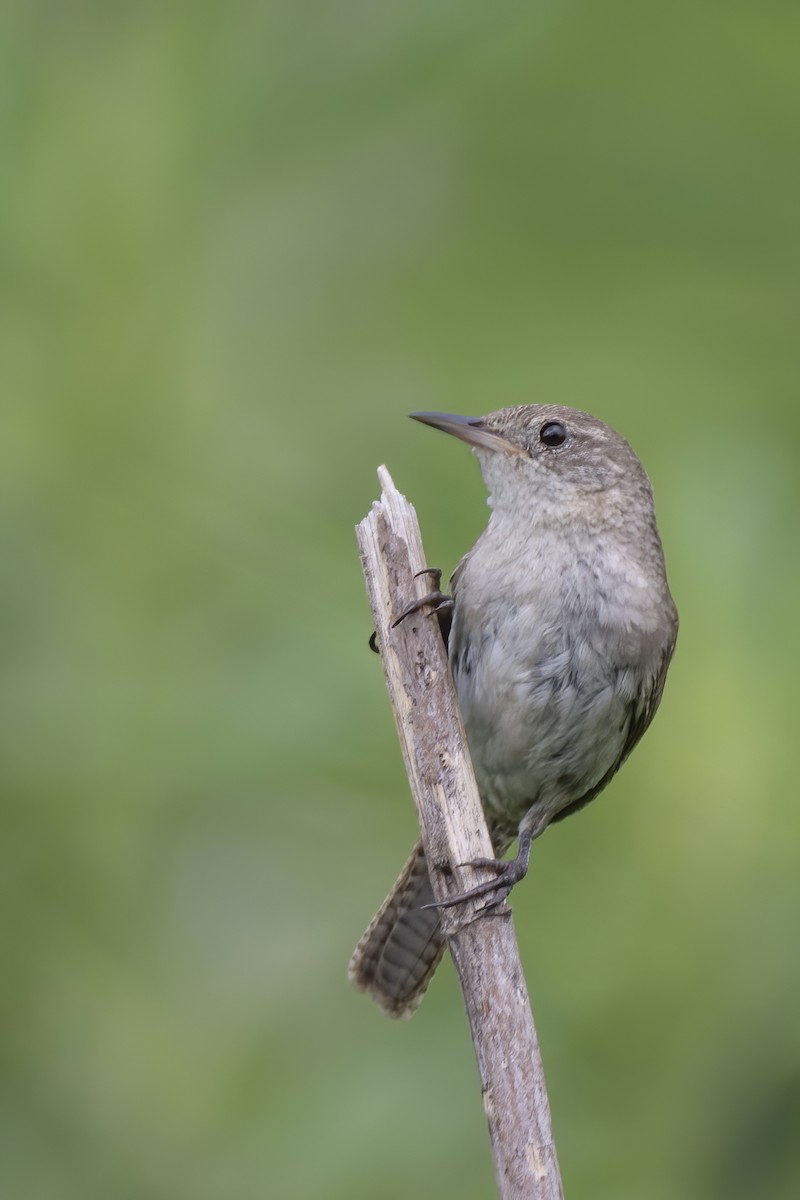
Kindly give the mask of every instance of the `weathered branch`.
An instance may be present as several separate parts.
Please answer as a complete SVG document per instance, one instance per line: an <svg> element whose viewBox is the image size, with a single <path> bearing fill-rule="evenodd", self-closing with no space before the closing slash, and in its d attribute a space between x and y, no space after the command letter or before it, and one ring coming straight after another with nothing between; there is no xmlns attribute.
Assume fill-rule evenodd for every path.
<svg viewBox="0 0 800 1200"><path fill-rule="evenodd" d="M378 473L383 495L357 529L362 561L389 693L408 775L418 812L434 895L443 900L482 878L474 868L459 865L493 853L470 760L447 657L436 620L423 611L391 629L392 620L412 599L429 591L429 579L413 577L426 566L414 507L396 490L385 466ZM541 1058L510 912L506 909L464 924L464 908L474 914L482 900L442 910L441 920L458 973L476 1053L500 1196L505 1200L562 1200L563 1195L553 1139Z"/></svg>

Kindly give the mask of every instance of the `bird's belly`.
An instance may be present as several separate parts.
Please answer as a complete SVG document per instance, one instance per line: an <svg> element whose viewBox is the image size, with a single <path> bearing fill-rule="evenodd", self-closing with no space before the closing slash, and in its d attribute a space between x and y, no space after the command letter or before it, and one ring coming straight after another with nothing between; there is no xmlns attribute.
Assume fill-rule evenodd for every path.
<svg viewBox="0 0 800 1200"><path fill-rule="evenodd" d="M627 670L611 661L587 640L576 640L551 652L522 654L511 652L501 639L486 640L478 654L472 654L467 670L454 659L454 675L474 767L484 806L497 824L512 831L531 806L547 811L550 820L557 812L585 796L618 762L625 744L633 697Z"/></svg>

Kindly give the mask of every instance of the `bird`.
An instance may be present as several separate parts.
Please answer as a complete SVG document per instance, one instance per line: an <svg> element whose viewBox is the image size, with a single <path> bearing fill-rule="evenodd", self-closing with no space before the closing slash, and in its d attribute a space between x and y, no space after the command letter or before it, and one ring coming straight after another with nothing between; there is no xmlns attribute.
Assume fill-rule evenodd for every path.
<svg viewBox="0 0 800 1200"><path fill-rule="evenodd" d="M649 726L658 707L678 634L678 615L669 587L650 480L629 442L598 418L564 405L534 404L508 407L478 418L435 412L411 413L412 418L467 443L477 457L489 495L490 520L472 548L462 557L450 579L450 595L435 594L448 644L448 655L478 787L496 857L479 863L494 868L494 877L447 902L486 894L488 908L506 898L528 869L533 841L550 825L583 808L605 788ZM422 844L418 841L390 893L358 943L349 964L349 981L372 997L387 1015L404 1020L417 1009L445 949ZM502 859L516 839L517 855Z"/></svg>

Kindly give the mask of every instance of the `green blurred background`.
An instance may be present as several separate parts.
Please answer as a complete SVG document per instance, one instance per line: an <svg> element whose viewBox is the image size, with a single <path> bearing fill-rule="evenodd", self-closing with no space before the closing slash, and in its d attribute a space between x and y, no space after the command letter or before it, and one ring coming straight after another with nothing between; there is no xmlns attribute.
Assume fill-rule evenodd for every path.
<svg viewBox="0 0 800 1200"><path fill-rule="evenodd" d="M476 1075L453 968L446 963L413 1024L394 1026L345 984L347 956L414 839L414 822L378 662L366 650L369 620L352 529L376 495L375 466L384 461L419 508L429 560L451 569L486 521L484 486L467 450L405 419L412 408L482 413L508 404L550 400L587 408L622 430L642 456L653 481L683 631L662 710L644 744L600 803L546 835L513 905L543 1050L567 1196L604 1200L795 1198L800 1190L800 811L797 800L800 159L800 9L793 3L451 0L95 4L8 0L0 16L1 259L2 719L0 1192L13 1200L361 1200L492 1196L493 1180Z"/></svg>

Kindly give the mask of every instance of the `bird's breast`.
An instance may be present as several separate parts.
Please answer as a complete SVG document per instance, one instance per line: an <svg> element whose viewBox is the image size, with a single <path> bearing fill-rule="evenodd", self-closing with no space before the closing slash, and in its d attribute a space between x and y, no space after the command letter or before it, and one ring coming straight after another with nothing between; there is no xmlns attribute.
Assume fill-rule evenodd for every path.
<svg viewBox="0 0 800 1200"><path fill-rule="evenodd" d="M515 820L537 799L558 810L588 792L618 760L625 743L632 707L657 654L648 622L648 581L620 555L597 554L591 544L565 554L563 545L544 544L528 556L508 555L506 546L479 543L454 576L454 617L450 640L450 660L483 802Z"/></svg>

